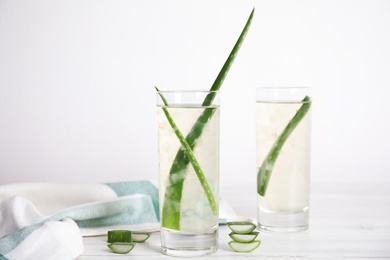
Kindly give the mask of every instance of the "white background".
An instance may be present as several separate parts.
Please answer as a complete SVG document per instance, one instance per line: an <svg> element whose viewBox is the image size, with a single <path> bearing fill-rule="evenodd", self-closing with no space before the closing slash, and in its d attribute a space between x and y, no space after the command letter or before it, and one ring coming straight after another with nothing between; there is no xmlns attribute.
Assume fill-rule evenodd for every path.
<svg viewBox="0 0 390 260"><path fill-rule="evenodd" d="M37 181L73 183L157 179L157 140L154 85L164 89L209 89L240 33L253 7L256 11L251 29L222 87L221 116L221 185L239 183L253 187L256 179L255 146L255 88L261 86L311 86L314 101L312 119L312 182L357 182L390 181L389 139L390 85L390 1L365 0L289 1L272 0L260 1L222 1L98 0L0 0L0 184Z"/></svg>

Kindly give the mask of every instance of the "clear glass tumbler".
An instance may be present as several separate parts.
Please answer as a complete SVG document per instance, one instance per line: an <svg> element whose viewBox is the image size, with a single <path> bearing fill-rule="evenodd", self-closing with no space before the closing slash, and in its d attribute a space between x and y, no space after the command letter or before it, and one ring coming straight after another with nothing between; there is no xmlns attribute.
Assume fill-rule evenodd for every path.
<svg viewBox="0 0 390 260"><path fill-rule="evenodd" d="M157 96L158 144L160 214L161 226L161 250L165 255L186 257L206 255L216 252L218 248L218 218L219 178L219 131L220 127L219 96L218 92L202 91L159 91Z"/></svg>
<svg viewBox="0 0 390 260"><path fill-rule="evenodd" d="M257 142L257 168L258 226L261 230L283 232L301 231L308 228L309 218L310 178L311 124L311 98L309 94L309 88L303 87L286 87L270 88L258 88L256 94L256 114L257 130L256 134Z"/></svg>

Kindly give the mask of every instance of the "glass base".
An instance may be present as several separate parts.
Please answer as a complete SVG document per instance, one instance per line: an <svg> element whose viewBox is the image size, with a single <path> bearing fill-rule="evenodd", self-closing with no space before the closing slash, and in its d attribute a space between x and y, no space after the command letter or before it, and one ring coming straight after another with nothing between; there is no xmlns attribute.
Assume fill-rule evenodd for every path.
<svg viewBox="0 0 390 260"><path fill-rule="evenodd" d="M161 250L163 254L171 256L182 257L193 257L205 255L215 253L218 248L218 229L217 229L210 233L205 233L199 234L178 232L162 228L161 231Z"/></svg>
<svg viewBox="0 0 390 260"><path fill-rule="evenodd" d="M309 209L305 207L302 211L296 212L277 212L266 210L258 207L258 228L263 231L280 232L295 232L302 231L308 229L309 217Z"/></svg>

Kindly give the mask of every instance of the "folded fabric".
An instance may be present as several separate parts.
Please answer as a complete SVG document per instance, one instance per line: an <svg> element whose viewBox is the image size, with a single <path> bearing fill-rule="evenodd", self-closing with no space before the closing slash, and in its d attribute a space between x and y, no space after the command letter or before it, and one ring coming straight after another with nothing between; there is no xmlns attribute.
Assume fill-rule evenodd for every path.
<svg viewBox="0 0 390 260"><path fill-rule="evenodd" d="M117 228L140 229L151 229L158 228L158 192L155 186L147 181L76 185L39 183L17 184L0 186L0 260L11 259L74 259L82 253L83 248L82 235L93 235L106 234L107 230Z"/></svg>

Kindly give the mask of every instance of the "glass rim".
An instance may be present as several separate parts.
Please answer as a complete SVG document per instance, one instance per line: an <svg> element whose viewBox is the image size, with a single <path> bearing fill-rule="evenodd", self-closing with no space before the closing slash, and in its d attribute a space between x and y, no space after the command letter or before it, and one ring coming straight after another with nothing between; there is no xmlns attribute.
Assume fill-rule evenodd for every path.
<svg viewBox="0 0 390 260"><path fill-rule="evenodd" d="M161 90L157 92L157 94L160 93L219 93L219 91L217 90Z"/></svg>
<svg viewBox="0 0 390 260"><path fill-rule="evenodd" d="M309 86L264 86L262 87L256 87L256 89L271 89L269 90L276 89L311 89L311 87Z"/></svg>
<svg viewBox="0 0 390 260"><path fill-rule="evenodd" d="M311 88L307 86L281 86L277 87L265 86L256 88L256 102L283 103L290 103L301 102L305 97L309 98L308 102L312 100L311 95Z"/></svg>

